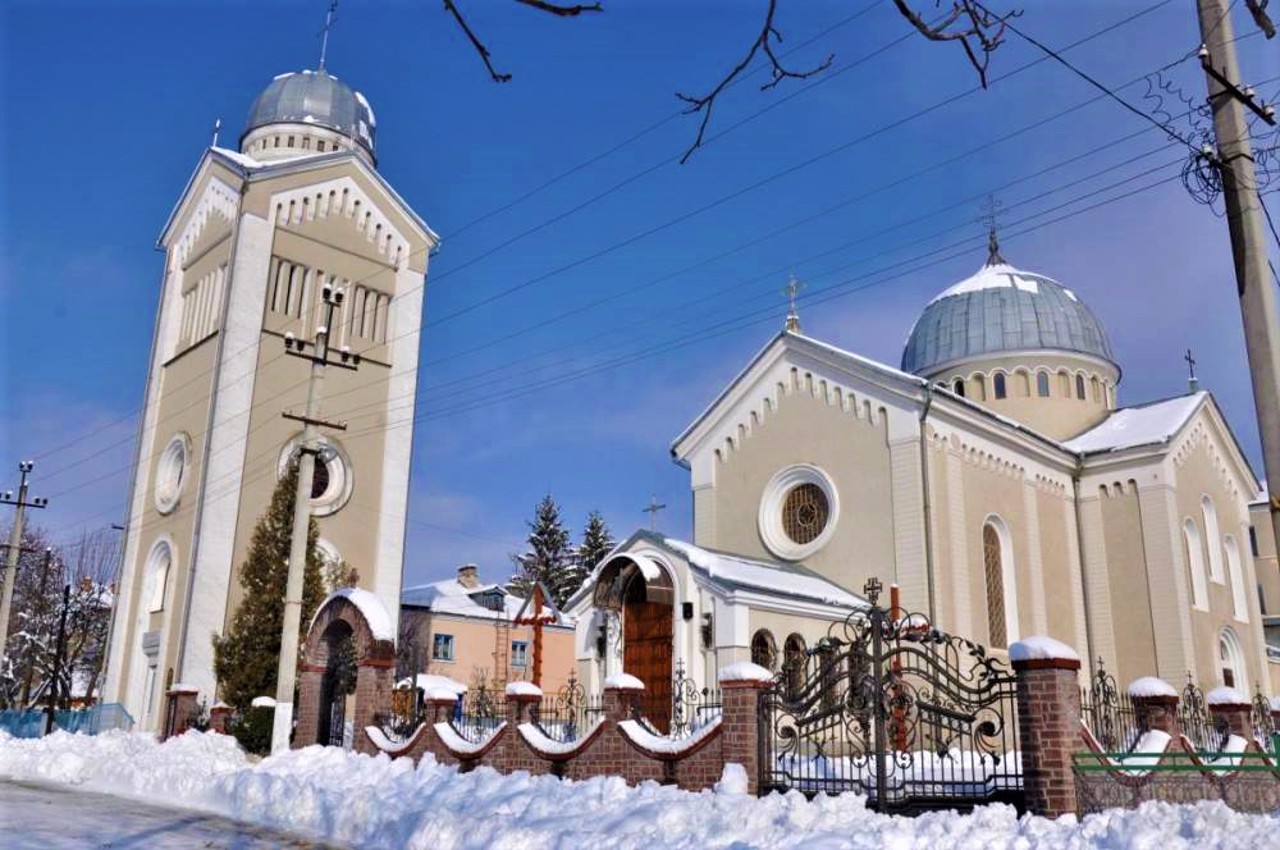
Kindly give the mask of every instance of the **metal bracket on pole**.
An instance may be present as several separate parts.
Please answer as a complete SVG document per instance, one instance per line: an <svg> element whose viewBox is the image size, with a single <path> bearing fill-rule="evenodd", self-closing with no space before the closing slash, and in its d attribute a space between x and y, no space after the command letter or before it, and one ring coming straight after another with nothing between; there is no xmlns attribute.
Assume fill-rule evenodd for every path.
<svg viewBox="0 0 1280 850"><path fill-rule="evenodd" d="M1202 46L1199 52L1200 64L1205 73L1214 79L1224 90L1217 95L1229 95L1244 105L1265 122L1272 126L1276 125L1275 111L1274 107L1264 104L1260 106L1255 101L1255 93L1251 90L1243 90L1232 80L1213 67L1207 47Z"/></svg>

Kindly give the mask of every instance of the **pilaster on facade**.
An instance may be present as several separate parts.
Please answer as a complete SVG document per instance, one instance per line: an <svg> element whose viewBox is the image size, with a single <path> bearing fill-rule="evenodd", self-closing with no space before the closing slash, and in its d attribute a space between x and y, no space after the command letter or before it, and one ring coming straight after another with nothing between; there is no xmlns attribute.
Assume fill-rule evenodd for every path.
<svg viewBox="0 0 1280 850"><path fill-rule="evenodd" d="M890 467L895 566L895 581L899 587L903 606L909 610L929 611L929 579L927 572L924 519L924 498L919 435L890 442Z"/></svg>
<svg viewBox="0 0 1280 850"><path fill-rule="evenodd" d="M1112 670L1118 669L1118 656L1114 630L1113 607L1101 500L1096 494L1080 498L1078 505L1081 535L1083 539L1082 570L1083 594L1088 597L1088 624L1093 643L1092 651L1095 656L1102 659L1105 667Z"/></svg>
<svg viewBox="0 0 1280 850"><path fill-rule="evenodd" d="M1028 576L1032 600L1031 621L1031 634L1039 635L1048 633L1046 603L1044 585L1043 560L1039 518L1039 506L1035 481L1030 478L1023 478L1023 501L1027 539L1028 565Z"/></svg>
<svg viewBox="0 0 1280 850"><path fill-rule="evenodd" d="M692 492L694 524L693 522L694 544L699 546L717 548L714 489L712 485L707 484L694 487Z"/></svg>
<svg viewBox="0 0 1280 850"><path fill-rule="evenodd" d="M952 446L946 453L946 469L948 500L946 507L948 532L950 536L950 562L948 566L953 577L952 592L952 621L948 630L956 634L966 635L973 634L971 580L968 553L968 525L965 508L963 462L958 450Z"/></svg>
<svg viewBox="0 0 1280 850"><path fill-rule="evenodd" d="M1148 590L1155 643L1157 675L1169 681L1177 681L1187 674L1197 674L1191 623L1188 614L1191 607L1185 580L1186 570L1180 543L1175 490L1171 485L1162 480L1138 485L1138 495L1142 533L1147 565Z"/></svg>
<svg viewBox="0 0 1280 850"><path fill-rule="evenodd" d="M1261 688L1264 694L1274 694L1276 686L1280 684L1272 673L1273 669L1280 669L1268 661L1266 639L1263 624L1260 593L1248 592L1246 596L1250 619L1250 624L1246 628L1250 635L1249 643L1251 651L1256 653L1258 673L1256 679L1256 686ZM1247 519L1239 525L1237 541L1244 541L1240 557L1245 575L1244 579L1246 588L1259 588L1256 563L1248 543L1250 536L1250 524Z"/></svg>
<svg viewBox="0 0 1280 850"><path fill-rule="evenodd" d="M1083 660L1086 675L1092 675L1096 664L1096 658L1087 620L1087 605L1085 599L1085 578L1079 543L1079 532L1075 507L1070 497L1064 497L1062 501L1067 544L1067 565L1071 578L1070 582L1074 612L1075 643Z"/></svg>
<svg viewBox="0 0 1280 850"><path fill-rule="evenodd" d="M210 422L219 426L208 430L207 459L200 484L199 527L191 548L194 559L181 604L185 612L185 634L180 667L175 675L210 695L214 690L212 635L223 631L234 558L233 551L247 448L261 336L261 324L272 251L273 228L269 221L250 213L243 213L238 224L226 314L214 381L215 402L210 408Z"/></svg>

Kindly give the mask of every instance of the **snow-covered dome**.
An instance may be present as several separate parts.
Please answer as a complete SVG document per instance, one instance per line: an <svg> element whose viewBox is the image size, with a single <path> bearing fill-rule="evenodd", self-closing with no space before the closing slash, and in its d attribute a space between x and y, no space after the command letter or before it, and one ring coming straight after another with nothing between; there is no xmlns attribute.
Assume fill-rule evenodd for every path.
<svg viewBox="0 0 1280 850"><path fill-rule="evenodd" d="M279 124L311 125L336 131L361 146L369 155L373 157L376 122L373 111L366 98L326 71L322 69L283 74L276 76L251 106L242 141L257 129Z"/></svg>
<svg viewBox="0 0 1280 850"><path fill-rule="evenodd" d="M928 377L953 364L987 355L1004 355L1024 351L1057 351L1094 357L1115 366L1111 344L1099 319L1073 292L1056 281L1041 274L1019 270L1003 260L994 244L990 259L976 274L946 289L930 301L912 329L902 357L902 370Z"/></svg>

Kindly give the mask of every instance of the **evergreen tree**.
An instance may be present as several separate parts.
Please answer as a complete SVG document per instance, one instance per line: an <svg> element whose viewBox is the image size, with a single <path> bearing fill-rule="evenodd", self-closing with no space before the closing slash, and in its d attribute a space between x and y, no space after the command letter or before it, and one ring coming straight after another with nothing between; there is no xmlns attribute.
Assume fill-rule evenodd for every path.
<svg viewBox="0 0 1280 850"><path fill-rule="evenodd" d="M247 710L255 696L275 696L295 496L298 470L296 461L276 486L269 508L259 520L254 530L248 555L240 570L239 580L245 594L225 636L214 636L215 670L222 699L241 711ZM317 546L318 527L313 517L309 524L301 622L300 647L311 618L324 597L322 573L323 557Z"/></svg>
<svg viewBox="0 0 1280 850"><path fill-rule="evenodd" d="M577 551L577 567L579 571L575 591L609 552L613 549L615 542L608 527L599 511L592 511L588 516L581 543Z"/></svg>
<svg viewBox="0 0 1280 850"><path fill-rule="evenodd" d="M507 588L517 595L529 597L534 582L541 581L558 607L576 587L568 588L566 581L571 581L573 577L565 574L572 568L575 555L570 542L570 536L561 519L559 507L548 493L538 504L534 521L529 523L528 551L512 557L517 569Z"/></svg>

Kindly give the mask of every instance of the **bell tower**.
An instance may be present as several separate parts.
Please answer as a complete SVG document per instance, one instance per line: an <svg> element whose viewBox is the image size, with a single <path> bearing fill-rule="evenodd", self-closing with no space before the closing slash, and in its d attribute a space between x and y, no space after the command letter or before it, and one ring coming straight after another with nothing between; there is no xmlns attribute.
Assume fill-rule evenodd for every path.
<svg viewBox="0 0 1280 850"><path fill-rule="evenodd" d="M343 289L345 297L329 332L332 347L360 355L360 371L333 370L326 381L325 417L347 422L347 430L326 437L310 501L326 558L355 568L360 586L374 593L391 613L398 611L412 443L412 415L427 266L439 238L376 171L376 118L368 100L322 66L318 69L278 75L253 102L238 150L206 149L159 237L165 259L130 500L130 518L104 698L123 703L142 729L158 729L165 690L178 681L195 687L210 704L216 700L211 637L224 631L241 598L238 574L253 530L298 443L302 427L280 413L305 407L307 370L283 351L286 337L311 340L323 315L320 293L326 285Z"/></svg>

